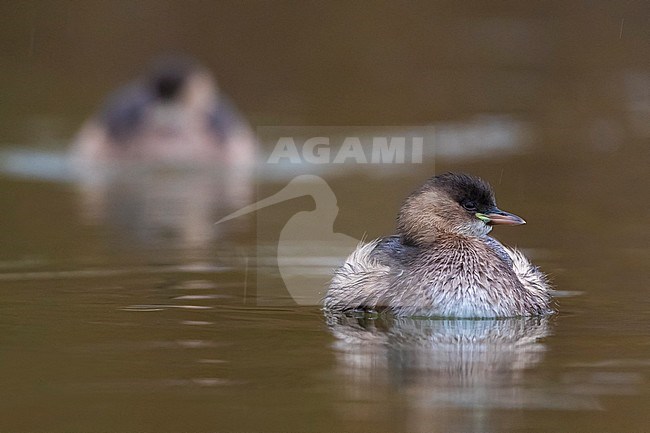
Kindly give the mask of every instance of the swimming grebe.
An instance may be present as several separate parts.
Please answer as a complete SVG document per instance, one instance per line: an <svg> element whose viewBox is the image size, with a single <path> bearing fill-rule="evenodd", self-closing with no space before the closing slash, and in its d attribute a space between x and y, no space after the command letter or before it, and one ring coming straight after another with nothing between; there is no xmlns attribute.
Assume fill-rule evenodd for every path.
<svg viewBox="0 0 650 433"><path fill-rule="evenodd" d="M103 162L126 161L181 164L207 164L222 163L238 165L251 163L255 155L256 141L250 128L218 88L210 72L191 59L183 57L168 57L154 62L147 73L139 79L119 89L109 97L99 112L84 124L77 136L72 151L74 157L83 162Z"/></svg>
<svg viewBox="0 0 650 433"><path fill-rule="evenodd" d="M542 315L552 313L550 287L544 275L517 250L507 248L488 235L494 225L518 225L526 223L521 217L499 210L496 206L494 194L490 186L479 178L463 174L448 173L433 177L409 196L402 205L397 220L397 234L360 245L336 271L324 300L325 309L337 311L360 309L387 310L401 316L426 316L470 318L487 318Z"/></svg>

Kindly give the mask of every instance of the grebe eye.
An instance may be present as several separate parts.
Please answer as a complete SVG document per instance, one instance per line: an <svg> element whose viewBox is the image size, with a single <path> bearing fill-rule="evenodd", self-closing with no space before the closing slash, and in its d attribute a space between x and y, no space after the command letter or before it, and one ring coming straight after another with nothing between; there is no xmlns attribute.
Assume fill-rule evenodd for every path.
<svg viewBox="0 0 650 433"><path fill-rule="evenodd" d="M466 201L468 202L464 202L462 205L466 210L471 211L476 211L477 209L476 204L472 201Z"/></svg>

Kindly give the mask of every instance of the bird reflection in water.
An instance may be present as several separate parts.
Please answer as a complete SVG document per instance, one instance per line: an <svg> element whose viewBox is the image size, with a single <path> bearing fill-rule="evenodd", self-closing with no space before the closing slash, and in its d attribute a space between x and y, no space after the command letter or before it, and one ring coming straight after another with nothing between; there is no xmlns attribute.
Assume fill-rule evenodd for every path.
<svg viewBox="0 0 650 433"><path fill-rule="evenodd" d="M78 175L84 215L90 223L115 227L119 238L145 246L206 247L218 236L220 228L213 225L216 219L250 202L253 191L253 174L257 144L251 129L218 88L210 72L191 59L171 57L156 61L142 77L119 89L109 97L102 108L83 125L71 149L71 157Z"/></svg>
<svg viewBox="0 0 650 433"><path fill-rule="evenodd" d="M478 320L458 319L418 319L388 316L371 317L366 314L356 316L327 312L326 317L330 331L335 338L333 345L337 362L337 372L344 377L349 400L340 410L350 412L343 415L362 421L364 416L373 422L384 417L382 402L398 395L401 401L405 399L409 412L405 419L404 431L424 431L433 424L446 426L440 430L468 431L476 428L477 419L465 418L450 413L449 409L481 409L476 415L485 416L483 409L533 408L592 409L598 405L591 397L563 395L551 390L535 388L535 370L542 363L546 348L543 339L551 334L554 325L549 317L538 317Z"/></svg>

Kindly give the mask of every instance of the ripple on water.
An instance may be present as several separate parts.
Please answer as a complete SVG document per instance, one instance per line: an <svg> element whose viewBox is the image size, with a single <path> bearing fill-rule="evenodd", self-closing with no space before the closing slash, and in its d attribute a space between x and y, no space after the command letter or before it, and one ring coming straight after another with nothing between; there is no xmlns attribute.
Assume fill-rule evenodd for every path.
<svg viewBox="0 0 650 433"><path fill-rule="evenodd" d="M163 311L173 309L202 310L209 310L214 308L210 306L194 305L173 305L161 304L159 305L131 305L126 307L120 308L121 311L138 312L148 312Z"/></svg>

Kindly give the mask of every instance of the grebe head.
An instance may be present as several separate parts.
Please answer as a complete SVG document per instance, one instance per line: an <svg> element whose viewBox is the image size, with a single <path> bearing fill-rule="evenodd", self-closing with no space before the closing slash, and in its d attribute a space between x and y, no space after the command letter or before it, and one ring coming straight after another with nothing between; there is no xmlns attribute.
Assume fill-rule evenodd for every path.
<svg viewBox="0 0 650 433"><path fill-rule="evenodd" d="M167 62L154 64L147 81L153 95L162 101L172 100L178 96L187 80L194 71L194 67L190 64L183 62Z"/></svg>
<svg viewBox="0 0 650 433"><path fill-rule="evenodd" d="M398 216L397 225L397 230L406 243L414 245L427 245L435 241L439 234L446 233L467 236L483 236L490 232L493 225L516 225L525 224L524 220L516 215L505 212L497 208L493 191L488 183L479 178L464 174L446 173L432 178L410 195L403 204Z"/></svg>
<svg viewBox="0 0 650 433"><path fill-rule="evenodd" d="M145 84L154 101L164 104L181 103L187 106L196 106L206 110L212 109L215 102L215 95L218 89L209 72L191 58L182 56L167 56L158 59L152 63L145 77Z"/></svg>

